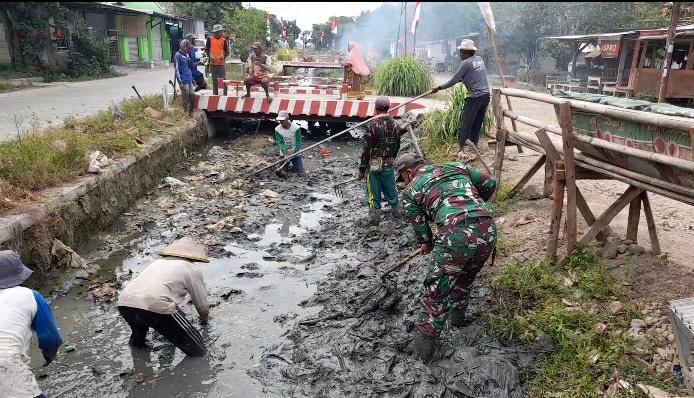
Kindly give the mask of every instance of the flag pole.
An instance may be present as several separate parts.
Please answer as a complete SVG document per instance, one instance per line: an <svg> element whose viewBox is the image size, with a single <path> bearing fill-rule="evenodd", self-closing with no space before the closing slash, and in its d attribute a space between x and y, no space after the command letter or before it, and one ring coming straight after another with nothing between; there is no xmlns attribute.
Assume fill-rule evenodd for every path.
<svg viewBox="0 0 694 398"><path fill-rule="evenodd" d="M405 29L404 34L404 51L403 53L406 58L407 52L407 2L404 2L404 25Z"/></svg>

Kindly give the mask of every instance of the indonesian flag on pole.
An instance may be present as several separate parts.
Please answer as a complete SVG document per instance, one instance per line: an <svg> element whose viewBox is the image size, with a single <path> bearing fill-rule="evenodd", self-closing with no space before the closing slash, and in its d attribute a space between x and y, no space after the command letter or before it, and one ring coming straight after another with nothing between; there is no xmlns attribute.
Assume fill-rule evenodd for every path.
<svg viewBox="0 0 694 398"><path fill-rule="evenodd" d="M412 34L415 34L419 19L420 15L421 6L421 2L416 2L415 6L413 19L412 24Z"/></svg>
<svg viewBox="0 0 694 398"><path fill-rule="evenodd" d="M337 31L338 27L337 22L337 17L334 17L332 22L331 33L335 35L337 35Z"/></svg>
<svg viewBox="0 0 694 398"><path fill-rule="evenodd" d="M496 33L495 26L495 22L490 3L488 2L476 2L486 23L491 32Z"/></svg>
<svg viewBox="0 0 694 398"><path fill-rule="evenodd" d="M282 38L285 42L288 40L288 36L287 35L285 26L283 20L281 20L281 32Z"/></svg>

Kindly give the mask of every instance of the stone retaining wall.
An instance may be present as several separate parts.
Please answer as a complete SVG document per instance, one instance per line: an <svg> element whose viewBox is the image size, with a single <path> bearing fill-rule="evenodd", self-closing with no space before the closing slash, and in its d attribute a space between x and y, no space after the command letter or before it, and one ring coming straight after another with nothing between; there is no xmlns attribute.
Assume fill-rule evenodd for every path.
<svg viewBox="0 0 694 398"><path fill-rule="evenodd" d="M140 197L154 187L173 170L175 165L207 140L208 132L204 116L189 122L187 126L180 127L171 135L157 138L142 147L138 153L116 161L100 174L83 177L73 184L47 190L40 194L47 198L42 204L26 209L22 213L0 217L0 249L11 249L20 253L24 262L40 276L47 276L52 269L51 258L52 241L56 238L76 250L93 236L107 227Z"/></svg>

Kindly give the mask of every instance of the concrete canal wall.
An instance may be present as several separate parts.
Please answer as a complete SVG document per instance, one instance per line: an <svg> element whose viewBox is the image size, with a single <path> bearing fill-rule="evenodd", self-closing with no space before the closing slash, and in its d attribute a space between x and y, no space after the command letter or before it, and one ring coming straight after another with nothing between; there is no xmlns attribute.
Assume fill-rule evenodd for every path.
<svg viewBox="0 0 694 398"><path fill-rule="evenodd" d="M13 214L0 217L0 250L11 249L20 253L24 262L41 277L48 275L52 269L51 248L55 237L76 250L94 235L108 226L140 197L156 186L172 171L176 164L207 141L208 129L204 115L199 115L194 120L163 137L159 137L142 146L138 153L115 161L100 174L85 176L71 184L46 190L39 194L44 198L42 203Z"/></svg>

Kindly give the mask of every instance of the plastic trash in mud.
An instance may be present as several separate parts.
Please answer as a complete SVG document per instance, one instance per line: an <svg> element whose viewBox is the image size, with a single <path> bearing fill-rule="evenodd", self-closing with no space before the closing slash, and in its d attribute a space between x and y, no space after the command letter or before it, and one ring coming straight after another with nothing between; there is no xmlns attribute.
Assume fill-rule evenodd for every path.
<svg viewBox="0 0 694 398"><path fill-rule="evenodd" d="M66 268L66 267L87 269L88 265L86 261L79 256L74 250L67 246L58 239L54 239L51 251L52 261L55 266Z"/></svg>
<svg viewBox="0 0 694 398"><path fill-rule="evenodd" d="M93 300L112 300L115 295L115 287L114 283L110 282L106 282L102 283L99 283L92 285L88 288L88 295L92 297Z"/></svg>
<svg viewBox="0 0 694 398"><path fill-rule="evenodd" d="M102 168L108 166L108 158L104 154L99 151L92 151L87 155L88 159L89 166L87 171L90 173L102 173Z"/></svg>
<svg viewBox="0 0 694 398"><path fill-rule="evenodd" d="M189 185L175 178L171 177L165 177L162 182L163 183L158 186L159 189L166 187L172 187L179 186L183 187Z"/></svg>
<svg viewBox="0 0 694 398"><path fill-rule="evenodd" d="M266 189L259 194L263 196L269 200L274 201L279 201L280 197L279 193L276 192L269 189Z"/></svg>
<svg viewBox="0 0 694 398"><path fill-rule="evenodd" d="M64 352L72 352L76 350L76 345L73 343L69 343L64 345Z"/></svg>

